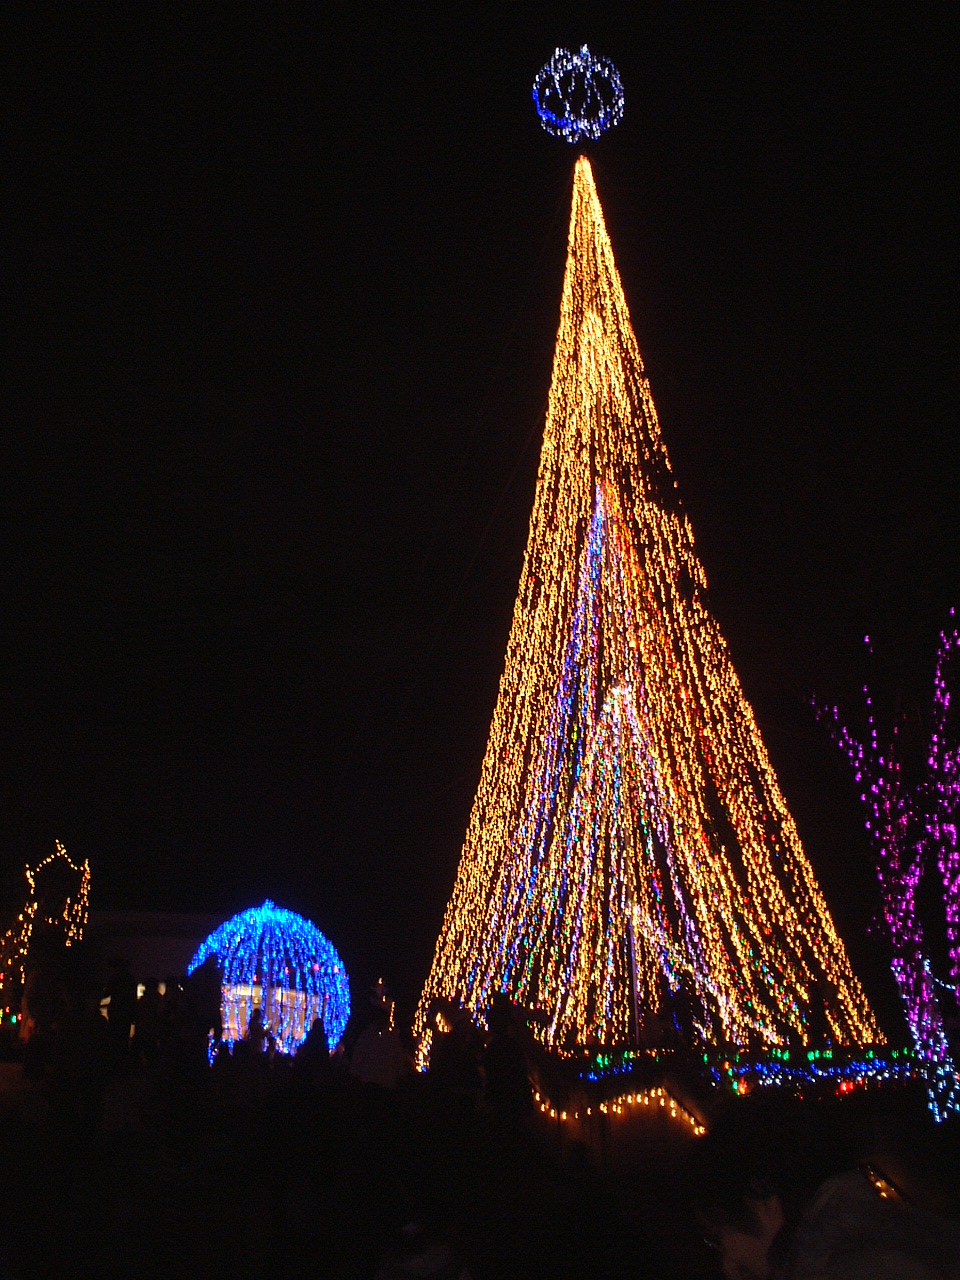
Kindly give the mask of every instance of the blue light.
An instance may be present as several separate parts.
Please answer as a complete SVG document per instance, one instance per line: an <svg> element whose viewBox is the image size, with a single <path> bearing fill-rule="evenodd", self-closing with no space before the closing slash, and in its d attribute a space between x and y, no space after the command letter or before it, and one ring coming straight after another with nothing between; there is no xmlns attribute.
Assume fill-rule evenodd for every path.
<svg viewBox="0 0 960 1280"><path fill-rule="evenodd" d="M584 44L577 54L558 47L549 62L538 73L533 86L533 100L544 130L575 145L582 136L596 141L604 131L617 124L623 115L624 95L618 72L611 60L592 56Z"/></svg>
<svg viewBox="0 0 960 1280"><path fill-rule="evenodd" d="M312 922L267 900L262 906L237 914L214 931L199 948L187 968L190 974L211 955L215 955L222 975L222 1009L224 1040L235 1041L243 1038L255 1007L262 1009L264 1023L274 1037L277 1049L284 1053L294 1052L311 1027L314 1018L322 1015L331 1051L340 1042L350 1013L349 981L341 959L333 946Z"/></svg>

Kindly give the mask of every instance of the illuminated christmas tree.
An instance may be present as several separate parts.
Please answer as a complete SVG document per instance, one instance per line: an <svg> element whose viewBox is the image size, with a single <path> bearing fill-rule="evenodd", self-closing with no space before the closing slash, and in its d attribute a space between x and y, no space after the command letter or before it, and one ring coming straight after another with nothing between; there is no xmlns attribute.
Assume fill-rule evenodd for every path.
<svg viewBox="0 0 960 1280"><path fill-rule="evenodd" d="M759 1047L809 1039L817 1024L842 1045L883 1040L806 857L719 629L705 602L706 580L677 494L589 165L583 156L576 163L561 317L533 513L499 695L455 885L414 1026L428 1048L428 1014L437 998L456 999L482 1014L498 991L542 1012L540 1034L549 1047L622 1043L633 1039L682 985L705 1043Z"/></svg>

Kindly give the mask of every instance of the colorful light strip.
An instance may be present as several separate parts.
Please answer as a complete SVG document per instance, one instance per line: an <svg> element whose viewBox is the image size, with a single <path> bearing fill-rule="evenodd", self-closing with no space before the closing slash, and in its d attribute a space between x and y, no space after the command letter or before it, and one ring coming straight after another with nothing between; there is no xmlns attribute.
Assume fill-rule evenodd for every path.
<svg viewBox="0 0 960 1280"><path fill-rule="evenodd" d="M918 1064L912 1051L895 1049L881 1055L872 1050L851 1056L831 1050L813 1051L798 1054L787 1051L779 1058L774 1055L765 1060L741 1059L709 1065L709 1073L715 1085L727 1083L740 1096L756 1088L764 1089L774 1087L803 1094L812 1089L821 1096L826 1085L835 1096L842 1096L867 1086L914 1080L918 1078Z"/></svg>
<svg viewBox="0 0 960 1280"><path fill-rule="evenodd" d="M838 708L815 707L816 715L850 763L856 782L864 787L859 798L869 811L865 824L874 848L887 936L892 955L891 965L919 1061L928 1082L930 1106L937 1122L960 1109L960 1083L949 1049L916 899L922 872L935 860L941 873L951 976L956 989L960 956L958 952L958 913L960 909L960 851L957 847L957 824L960 817L960 742L949 743L947 730L950 695L947 678L949 665L960 649L960 631L941 633L935 673L931 736L926 756L927 774L913 786L905 785L901 773L899 723L894 724L888 746L880 745L869 687L864 685L869 735L862 743L840 722Z"/></svg>
<svg viewBox="0 0 960 1280"><path fill-rule="evenodd" d="M415 1020L422 1066L429 1055L428 1011L436 998L460 1000L481 1019L497 991L542 1014L536 1034L552 1049L623 1043L642 1034L647 1021L680 989L692 992L696 1033L708 1044L777 1045L810 1039L810 1001L820 1001L834 1042L859 1045L883 1041L810 867L720 631L706 604L706 580L676 489L587 160L577 161L559 333L534 508L499 696L455 886Z"/></svg>

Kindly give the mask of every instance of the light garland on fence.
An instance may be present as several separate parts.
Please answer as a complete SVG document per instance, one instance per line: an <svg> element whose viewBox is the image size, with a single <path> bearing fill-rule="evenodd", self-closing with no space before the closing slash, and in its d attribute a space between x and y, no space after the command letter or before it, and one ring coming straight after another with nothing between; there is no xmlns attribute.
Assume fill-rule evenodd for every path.
<svg viewBox="0 0 960 1280"><path fill-rule="evenodd" d="M869 1088L918 1080L918 1063L912 1049L844 1051L829 1048L818 1050L774 1049L768 1058L759 1059L737 1054L722 1061L703 1054L704 1078L717 1087L730 1087L735 1096L743 1097L759 1089L763 1091L774 1088L803 1097L844 1097ZM696 1137L705 1135L707 1126L662 1086L625 1091L590 1106L581 1100L563 1110L538 1089L533 1096L540 1113L563 1124L586 1120L594 1115L619 1116L630 1114L632 1107L658 1106L690 1127ZM657 1054L621 1051L613 1055L598 1055L591 1059L590 1068L578 1074L581 1081L597 1082L618 1075L630 1075L642 1058L659 1058Z"/></svg>
<svg viewBox="0 0 960 1280"><path fill-rule="evenodd" d="M649 1089L625 1093L596 1104L568 1110L559 1109L537 1090L533 1095L540 1112L563 1124L584 1120L594 1115L623 1115L637 1107L650 1107L656 1109L663 1109L665 1114L689 1127L695 1136L705 1136L707 1127L662 1086Z"/></svg>
<svg viewBox="0 0 960 1280"><path fill-rule="evenodd" d="M619 74L610 59L595 57L584 44L577 54L558 47L551 59L538 73L533 86L533 100L543 129L575 145L582 138L598 139L603 132L619 123L624 110L624 96Z"/></svg>
<svg viewBox="0 0 960 1280"><path fill-rule="evenodd" d="M533 513L499 695L460 866L415 1021L421 1067L429 1056L428 1010L437 997L462 1001L481 1018L497 991L546 1015L535 1033L551 1048L617 1044L633 1039L681 986L693 993L699 1032L707 1044L776 1045L809 1038L809 1002L821 1000L833 1040L844 1045L883 1041L809 865L717 623L706 608L706 577L694 550L692 529L680 506L589 165L582 156L576 164L567 262L552 382Z"/></svg>
<svg viewBox="0 0 960 1280"><path fill-rule="evenodd" d="M267 900L263 905L232 917L206 939L187 966L190 974L211 955L215 956L222 976L223 1039L232 1043L245 1037L255 1007L261 1009L264 1023L282 1053L294 1052L309 1031L314 1019L322 1016L330 1050L334 1049L342 1037L350 1012L349 982L344 966L334 947L312 922Z"/></svg>
<svg viewBox="0 0 960 1280"><path fill-rule="evenodd" d="M81 941L87 923L90 880L89 860L77 865L71 860L62 843L57 839L53 853L42 859L33 870L27 864L25 871L28 888L27 899L17 921L0 940L0 1003L6 1008L25 979L25 968L36 927L61 932L64 946L68 948ZM47 901L42 889L43 874L57 862L64 862L72 877L79 877L75 892Z"/></svg>
<svg viewBox="0 0 960 1280"><path fill-rule="evenodd" d="M864 686L868 720L868 737L860 743L840 721L838 709L815 706L816 713L850 763L857 783L865 787L860 796L869 813L864 823L874 847L893 972L922 1071L928 1080L930 1108L938 1121L960 1110L960 1082L948 1045L916 901L917 891L924 868L935 859L942 879L951 978L955 995L960 963L958 920L960 913L960 850L957 845L957 826L960 821L960 748L953 733L948 744L947 720L950 703L947 668L960 651L960 632L941 633L935 673L931 736L927 754L927 775L911 788L902 781L899 753L899 724L894 724L889 745L880 746L869 687Z"/></svg>

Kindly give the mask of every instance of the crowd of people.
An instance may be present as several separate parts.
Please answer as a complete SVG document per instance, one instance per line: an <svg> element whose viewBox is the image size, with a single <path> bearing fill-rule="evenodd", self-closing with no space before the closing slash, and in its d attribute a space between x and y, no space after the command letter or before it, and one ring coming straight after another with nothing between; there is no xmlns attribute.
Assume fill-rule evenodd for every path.
<svg viewBox="0 0 960 1280"><path fill-rule="evenodd" d="M704 1164L660 1144L655 1164L606 1167L574 1142L563 1148L531 1102L545 1062L524 1017L505 995L496 996L481 1023L456 1003L438 1001L428 1013L432 1036L429 1073L416 1072L410 1043L394 1026L392 1001L381 983L359 999L340 1044L331 1046L321 1017L314 1022L295 1055L282 1054L261 1009L253 1009L241 1040L223 1038L220 977L212 962L190 975L137 984L125 960L115 957L104 985L85 980L80 967L37 967L27 978L17 1032L23 1077L32 1091L26 1124L0 1130L1 1160L24 1163L24 1144L38 1163L32 1196L0 1198L0 1229L21 1243L8 1273L19 1280L64 1269L64 1257L99 1247L57 1219L56 1187L64 1159L89 1186L85 1212L97 1223L102 1201L120 1195L132 1221L163 1184L172 1243L146 1246L147 1231L130 1248L167 1257L165 1274L202 1274L208 1259L230 1253L229 1215L262 1184L273 1186L263 1247L292 1258L299 1235L321 1234L329 1257L307 1274L394 1280L413 1275L451 1280L541 1275L682 1275L751 1280L870 1280L960 1278L960 1235L955 1225L897 1197L885 1201L866 1177L851 1170L804 1183L751 1178L747 1161L729 1160L740 1137L718 1134ZM54 1225L42 1249L21 1235L40 1201L48 1204ZM786 1176L796 1139L775 1138L768 1124L756 1145L776 1151L771 1167ZM229 1176L204 1164L207 1148L229 1153ZM117 1190L119 1153L141 1171ZM194 1190L182 1196L163 1182L171 1170ZM241 1274L248 1260L241 1251L230 1266ZM717 1183L717 1154L727 1161Z"/></svg>
<svg viewBox="0 0 960 1280"><path fill-rule="evenodd" d="M17 1035L24 1076L63 1111L73 1109L89 1123L95 1123L104 1090L111 1080L135 1077L209 1089L220 1094L291 1084L321 1085L342 1077L367 1090L394 1091L412 1082L415 1073L413 1046L394 1026L392 1001L381 982L358 1003L339 1044L330 1046L322 1017L317 1017L295 1054L282 1054L260 1007L252 1007L243 1036L236 1040L223 1036L220 977L213 957L189 975L137 983L125 958L112 957L106 984L91 982L80 969L61 964L33 968L25 982ZM496 998L484 1033L465 1009L442 1001L433 1011L430 1091L454 1105L517 1117L530 1112L533 1041L508 998Z"/></svg>
<svg viewBox="0 0 960 1280"><path fill-rule="evenodd" d="M138 988L127 961L118 955L109 961L109 978L104 986L92 980L82 967L64 963L36 966L26 975L18 1026L25 1078L57 1090L101 1084L116 1074L161 1068L169 1074L185 1074L203 1067L211 1035L220 1036L220 981L215 967L204 966L188 977L169 976L163 981L149 980Z"/></svg>
<svg viewBox="0 0 960 1280"><path fill-rule="evenodd" d="M210 1141L240 1148L234 1159L238 1177L251 1175L262 1155L257 1144L247 1147L248 1132L259 1130L262 1145L289 1150L289 1165L277 1174L294 1206L278 1213L310 1216L334 1202L343 1205L332 1236L359 1262L357 1274L384 1280L413 1274L463 1280L471 1275L456 1241L465 1203L482 1195L481 1186L508 1188L523 1164L513 1159L509 1175L503 1173L501 1151L514 1121L533 1118L522 1023L507 1000L497 1001L485 1033L460 1009L435 1010L433 1068L426 1076L415 1070L412 1042L394 1026L392 999L381 983L359 998L341 1041L331 1047L322 1017L316 1018L295 1054L285 1054L260 1008L252 1008L241 1039L223 1037L220 976L212 961L188 975L138 982L120 956L111 959L105 983L92 981L81 964L39 964L27 976L15 1038L8 1024L1 1057L18 1058L27 1091L16 1119L0 1096L0 1139L23 1155L23 1144L44 1170L42 1199L57 1180L49 1169L81 1162L80 1186L99 1187L98 1202L106 1197L109 1178L104 1165L125 1150L124 1159L148 1163L155 1179L198 1162ZM58 1270L76 1239L55 1216L43 1248L55 1249ZM24 1227L14 1197L0 1200L0 1242L6 1212L13 1217L9 1239ZM31 1249L23 1249L11 1275L30 1275ZM199 1204L180 1204L169 1216L201 1214ZM209 1228L187 1234L202 1248ZM480 1179L481 1160L500 1172ZM121 1194L133 1194L142 1173ZM517 1129L506 1146L516 1153Z"/></svg>

